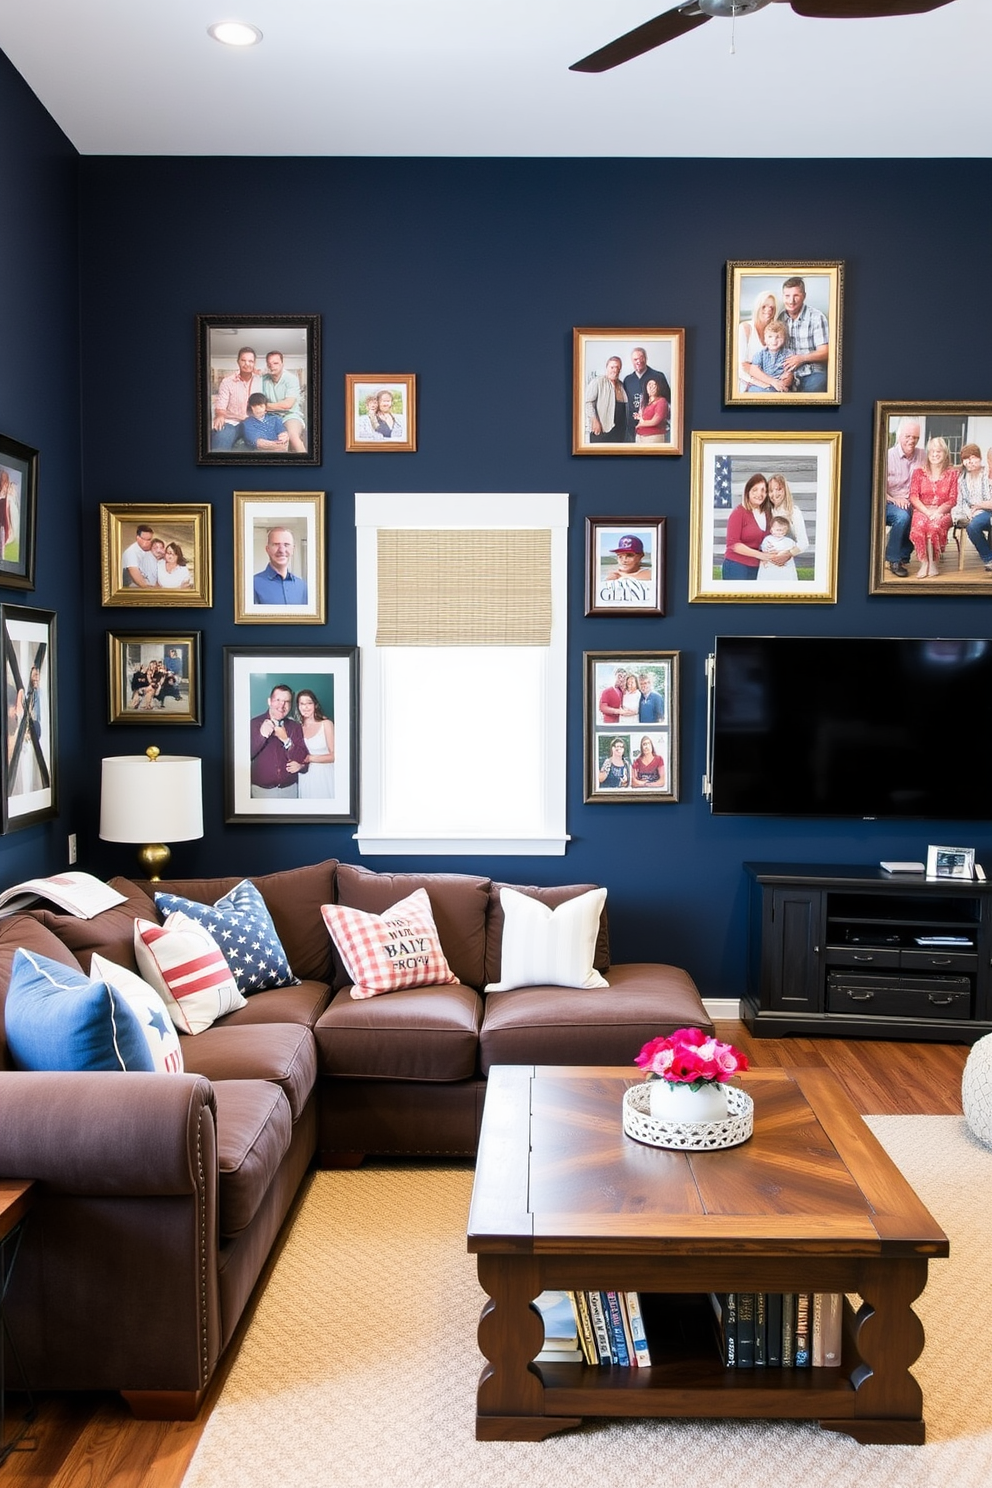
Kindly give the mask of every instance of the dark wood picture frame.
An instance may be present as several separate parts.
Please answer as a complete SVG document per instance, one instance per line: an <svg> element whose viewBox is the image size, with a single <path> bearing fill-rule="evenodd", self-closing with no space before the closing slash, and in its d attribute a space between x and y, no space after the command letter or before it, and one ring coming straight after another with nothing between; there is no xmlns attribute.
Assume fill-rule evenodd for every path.
<svg viewBox="0 0 992 1488"><path fill-rule="evenodd" d="M572 454L581 455L680 456L683 446L684 375L685 328L573 328L573 405ZM634 420L650 373L660 379L662 400L668 405L657 427L639 435ZM615 382L625 387L622 404L606 385L611 361L621 363ZM606 427L607 416L619 419L618 408L624 409L624 430L617 421L612 427Z"/></svg>
<svg viewBox="0 0 992 1488"><path fill-rule="evenodd" d="M315 466L321 464L320 321L319 314L225 315L199 313L196 317L197 360L196 364L197 462L201 465L259 466ZM282 448L270 448L248 442L259 437L255 432L246 439L241 428L245 413L235 406L240 417L228 417L216 430L213 423L223 415L216 404L226 402L225 378L237 375L239 354L250 351L253 375L249 380L249 395L274 393L266 412L279 420L287 442ZM261 436L264 440L273 437L274 427Z"/></svg>
<svg viewBox="0 0 992 1488"><path fill-rule="evenodd" d="M35 574L39 451L5 435L0 435L0 588L29 592L35 589Z"/></svg>
<svg viewBox="0 0 992 1488"><path fill-rule="evenodd" d="M648 615L663 616L665 612L666 580L666 517L586 517L586 616Z"/></svg>
<svg viewBox="0 0 992 1488"><path fill-rule="evenodd" d="M181 632L173 630L164 632L108 632L108 723L113 724L135 724L149 726L202 725L202 683L201 660L202 631ZM158 663L153 672L147 671L153 661Z"/></svg>
<svg viewBox="0 0 992 1488"><path fill-rule="evenodd" d="M584 802L589 803L673 803L678 801L679 679L679 651L626 651L619 649L584 653ZM624 719L622 711L626 704L626 679L633 675L639 686L629 692L629 703L637 702L637 714ZM652 780L651 760L660 762L653 773L660 778ZM650 755L644 751L645 738L650 746ZM613 745L621 745L614 755Z"/></svg>
<svg viewBox="0 0 992 1488"><path fill-rule="evenodd" d="M7 709L7 733L2 766L3 834L37 825L58 816L56 613L51 611L4 604L0 606L0 630Z"/></svg>

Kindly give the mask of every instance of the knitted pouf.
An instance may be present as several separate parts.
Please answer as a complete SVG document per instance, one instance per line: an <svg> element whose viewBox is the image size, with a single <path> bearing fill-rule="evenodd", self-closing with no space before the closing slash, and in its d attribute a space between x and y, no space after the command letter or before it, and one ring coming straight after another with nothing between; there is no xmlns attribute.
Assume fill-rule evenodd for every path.
<svg viewBox="0 0 992 1488"><path fill-rule="evenodd" d="M964 1117L975 1136L987 1146L992 1147L992 1033L980 1038L973 1046L967 1058L962 1077L962 1100Z"/></svg>

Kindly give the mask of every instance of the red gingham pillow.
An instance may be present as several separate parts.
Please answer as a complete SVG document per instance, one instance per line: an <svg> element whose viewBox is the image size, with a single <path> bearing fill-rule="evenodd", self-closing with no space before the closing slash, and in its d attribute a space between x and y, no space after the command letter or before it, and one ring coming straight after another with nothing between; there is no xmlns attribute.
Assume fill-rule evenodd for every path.
<svg viewBox="0 0 992 1488"><path fill-rule="evenodd" d="M134 923L134 951L141 975L161 996L175 1025L181 1032L196 1034L210 1027L218 1017L247 1005L225 958L210 933L195 921L177 911L168 915L162 927L139 918Z"/></svg>
<svg viewBox="0 0 992 1488"><path fill-rule="evenodd" d="M332 904L320 906L324 921L352 980L351 998L360 999L407 988L456 982L442 950L426 890L421 888L379 915Z"/></svg>

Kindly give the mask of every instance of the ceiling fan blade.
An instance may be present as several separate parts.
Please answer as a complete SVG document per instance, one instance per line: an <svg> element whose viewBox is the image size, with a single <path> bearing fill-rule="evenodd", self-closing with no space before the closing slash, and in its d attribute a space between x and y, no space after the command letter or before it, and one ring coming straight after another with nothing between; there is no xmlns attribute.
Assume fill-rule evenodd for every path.
<svg viewBox="0 0 992 1488"><path fill-rule="evenodd" d="M694 29L712 18L697 9L695 0L691 3L667 12L645 23L569 67L571 71L597 73L603 72L645 53Z"/></svg>
<svg viewBox="0 0 992 1488"><path fill-rule="evenodd" d="M949 4L952 0L889 0L889 4L882 0L790 0L791 8L799 15L811 18L866 18L893 17L927 13Z"/></svg>

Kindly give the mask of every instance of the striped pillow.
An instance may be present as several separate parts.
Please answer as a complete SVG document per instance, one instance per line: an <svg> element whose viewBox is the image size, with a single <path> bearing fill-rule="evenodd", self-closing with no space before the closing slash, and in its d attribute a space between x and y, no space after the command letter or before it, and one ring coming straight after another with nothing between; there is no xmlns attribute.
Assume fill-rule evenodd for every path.
<svg viewBox="0 0 992 1488"><path fill-rule="evenodd" d="M139 918L135 920L134 937L135 954L141 975L161 996L176 1027L187 1034L196 1034L210 1027L217 1018L245 1006L246 1002L219 947L206 929L180 912L172 912L160 926Z"/></svg>
<svg viewBox="0 0 992 1488"><path fill-rule="evenodd" d="M441 947L427 892L420 888L379 915L341 906L328 904L320 906L324 921L352 980L351 998L361 999L408 988L454 983L458 980L449 967Z"/></svg>
<svg viewBox="0 0 992 1488"><path fill-rule="evenodd" d="M594 889L564 902L553 909L531 897L504 886L499 891L504 914L499 981L486 985L485 992L504 991L531 986L561 986L579 989L605 988L609 985L593 965L601 916L607 893L605 888Z"/></svg>

